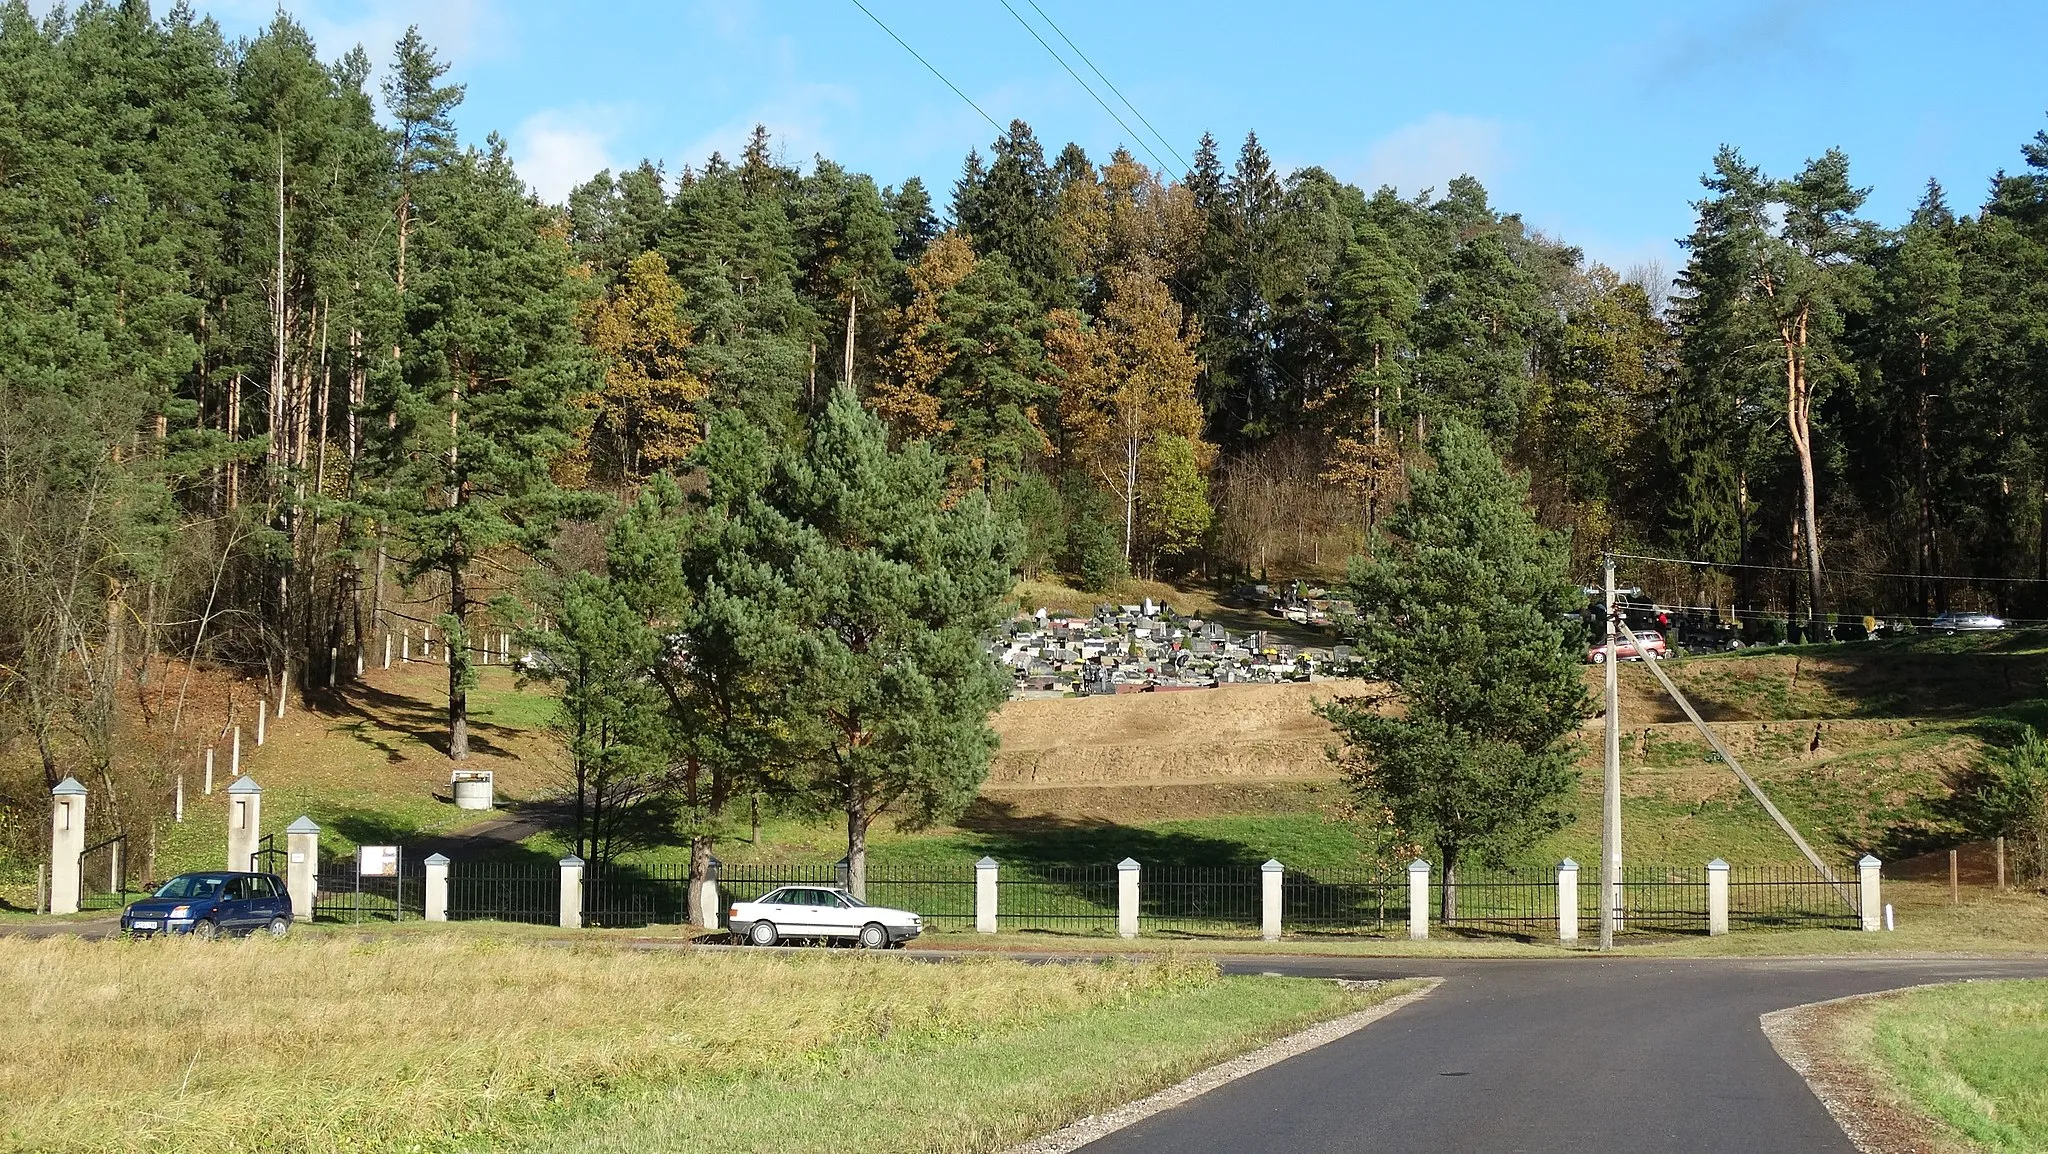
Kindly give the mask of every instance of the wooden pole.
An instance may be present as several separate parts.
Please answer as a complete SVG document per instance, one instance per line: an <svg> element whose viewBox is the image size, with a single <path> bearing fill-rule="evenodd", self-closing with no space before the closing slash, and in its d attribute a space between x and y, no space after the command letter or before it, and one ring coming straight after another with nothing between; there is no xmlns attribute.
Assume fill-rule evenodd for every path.
<svg viewBox="0 0 2048 1154"><path fill-rule="evenodd" d="M1951 891L1951 905L1959 905L1959 887L1958 850L1952 848L1948 853L1949 880Z"/></svg>
<svg viewBox="0 0 2048 1154"><path fill-rule="evenodd" d="M1995 838L1995 886L2000 893L2006 889L2006 848L2004 835Z"/></svg>

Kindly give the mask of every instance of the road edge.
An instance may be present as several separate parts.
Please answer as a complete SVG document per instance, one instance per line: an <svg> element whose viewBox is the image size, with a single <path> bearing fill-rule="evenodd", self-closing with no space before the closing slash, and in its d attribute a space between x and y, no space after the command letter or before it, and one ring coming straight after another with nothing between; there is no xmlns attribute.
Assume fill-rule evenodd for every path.
<svg viewBox="0 0 2048 1154"><path fill-rule="evenodd" d="M1759 1024L1780 1058L1798 1074L1861 1154L1944 1154L1957 1149L1936 1122L1910 1106L1862 1065L1842 1055L1827 1035L1832 1015L1859 1005L1921 989L1961 983L1954 981L1921 983L1792 1006L1760 1015Z"/></svg>
<svg viewBox="0 0 2048 1154"><path fill-rule="evenodd" d="M1443 983L1443 977L1394 980L1422 982L1420 987L1348 1015L1322 1022L1210 1067L1182 1081L1101 1114L1090 1115L1057 1130L1004 1150L1001 1154L1065 1154L1241 1078L1347 1036L1429 995Z"/></svg>

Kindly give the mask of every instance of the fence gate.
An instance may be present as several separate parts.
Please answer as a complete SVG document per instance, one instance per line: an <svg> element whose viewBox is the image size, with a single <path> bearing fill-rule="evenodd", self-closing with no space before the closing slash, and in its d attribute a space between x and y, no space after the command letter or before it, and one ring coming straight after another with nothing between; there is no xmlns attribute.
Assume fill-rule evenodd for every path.
<svg viewBox="0 0 2048 1154"><path fill-rule="evenodd" d="M247 867L253 872L271 873L283 877L287 870L288 856L287 851L276 844L276 833L264 834L258 841L256 849L251 853L251 860Z"/></svg>
<svg viewBox="0 0 2048 1154"><path fill-rule="evenodd" d="M84 849L79 855L80 879L80 909L122 909L133 896L139 896L139 891L131 891L130 887L125 834L116 834Z"/></svg>

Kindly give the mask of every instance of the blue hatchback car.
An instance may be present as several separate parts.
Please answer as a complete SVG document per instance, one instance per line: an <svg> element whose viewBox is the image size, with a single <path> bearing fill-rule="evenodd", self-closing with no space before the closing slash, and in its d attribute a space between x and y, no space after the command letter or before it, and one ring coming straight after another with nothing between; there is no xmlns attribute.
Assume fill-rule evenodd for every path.
<svg viewBox="0 0 2048 1154"><path fill-rule="evenodd" d="M261 931L282 938L290 929L294 911L285 884L274 873L221 871L180 874L164 883L152 896L128 905L121 918L121 931L143 937L161 933L187 933L209 940L222 934L248 934Z"/></svg>

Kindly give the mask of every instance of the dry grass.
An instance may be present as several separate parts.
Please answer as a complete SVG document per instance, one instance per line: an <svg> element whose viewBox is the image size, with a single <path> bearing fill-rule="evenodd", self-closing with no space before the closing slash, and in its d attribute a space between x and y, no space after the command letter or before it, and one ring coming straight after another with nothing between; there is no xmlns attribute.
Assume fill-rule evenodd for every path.
<svg viewBox="0 0 2048 1154"><path fill-rule="evenodd" d="M1113 966L1026 966L997 960L956 966L909 965L900 959L821 952L713 955L535 945L453 935L369 943L326 938L220 943L0 939L0 998L12 1011L0 1026L0 1044L17 1059L0 1068L0 1110L8 1148L157 1151L443 1149L534 1138L574 1119L601 1115L614 1096L804 1070L877 1044L925 1049L970 1043L1104 1007L1141 1006L1219 987L1213 965L1182 959Z"/></svg>

